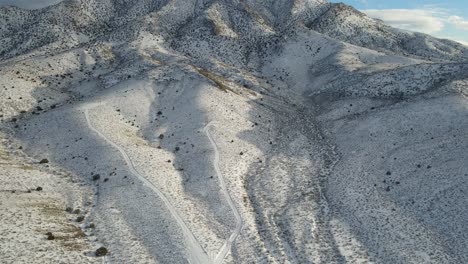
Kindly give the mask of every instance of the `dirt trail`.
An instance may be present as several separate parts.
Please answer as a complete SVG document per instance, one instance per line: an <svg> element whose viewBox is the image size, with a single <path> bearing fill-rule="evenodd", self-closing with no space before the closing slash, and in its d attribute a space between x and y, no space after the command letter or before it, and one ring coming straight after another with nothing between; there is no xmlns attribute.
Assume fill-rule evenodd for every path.
<svg viewBox="0 0 468 264"><path fill-rule="evenodd" d="M236 220L236 228L221 248L214 260L214 264L222 263L227 255L228 255L232 247L232 243L236 240L240 233L243 225L243 221L240 214L233 201L230 195L228 190L223 176L219 167L219 153L217 145L209 131L209 128L214 125L210 122L204 129L204 130L210 141L212 145L215 152L215 157L213 162L216 173L219 180L221 189L228 202L229 205L235 216Z"/></svg>
<svg viewBox="0 0 468 264"><path fill-rule="evenodd" d="M185 237L187 245L187 259L189 263L196 264L200 263L201 264L211 263L211 260L200 244L178 213L176 209L162 192L142 175L136 170L134 164L124 149L113 142L109 139L92 125L89 114L89 110L90 110L98 105L91 105L83 109L84 111L88 127L103 139L109 144L119 151L123 157L131 173L141 181L145 186L149 188L160 197L169 211L180 227Z"/></svg>

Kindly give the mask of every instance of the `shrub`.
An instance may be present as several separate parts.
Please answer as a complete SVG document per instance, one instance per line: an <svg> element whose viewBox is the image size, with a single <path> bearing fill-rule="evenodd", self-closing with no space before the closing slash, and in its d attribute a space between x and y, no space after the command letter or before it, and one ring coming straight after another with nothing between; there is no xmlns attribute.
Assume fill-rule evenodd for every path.
<svg viewBox="0 0 468 264"><path fill-rule="evenodd" d="M108 252L107 248L103 247L98 248L95 252L95 255L98 257L104 256L108 254Z"/></svg>

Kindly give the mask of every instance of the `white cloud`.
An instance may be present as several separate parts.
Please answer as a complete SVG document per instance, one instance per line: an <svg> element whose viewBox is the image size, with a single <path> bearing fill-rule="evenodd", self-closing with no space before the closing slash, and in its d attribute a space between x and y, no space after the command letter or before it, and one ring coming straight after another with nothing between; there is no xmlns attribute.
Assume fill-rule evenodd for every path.
<svg viewBox="0 0 468 264"><path fill-rule="evenodd" d="M383 20L388 24L395 27L413 31L416 31L426 33L434 33L443 30L444 26L444 19L440 17L438 12L434 10L416 9L386 9L382 10L372 9L362 10L366 14L371 17Z"/></svg>
<svg viewBox="0 0 468 264"><path fill-rule="evenodd" d="M468 30L468 20L465 20L464 18L457 16L450 16L447 20L458 28L464 30Z"/></svg>
<svg viewBox="0 0 468 264"><path fill-rule="evenodd" d="M383 21L391 26L408 30L432 34L436 36L453 40L462 44L468 46L468 42L466 38L461 38L455 34L450 29L450 27L454 27L462 31L468 31L468 21L462 17L454 15L453 16L454 10L441 9L436 6L426 6L422 9L384 9L380 10L376 9L360 10L369 16Z"/></svg>
<svg viewBox="0 0 468 264"><path fill-rule="evenodd" d="M456 41L468 47L468 42L466 41L454 40Z"/></svg>

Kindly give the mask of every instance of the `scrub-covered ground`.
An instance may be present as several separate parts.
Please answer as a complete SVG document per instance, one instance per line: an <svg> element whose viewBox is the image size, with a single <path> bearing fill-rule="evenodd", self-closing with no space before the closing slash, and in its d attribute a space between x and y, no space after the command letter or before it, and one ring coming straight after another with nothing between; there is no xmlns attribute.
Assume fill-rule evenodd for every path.
<svg viewBox="0 0 468 264"><path fill-rule="evenodd" d="M91 262L145 263L467 263L468 231L465 226L468 185L468 50L466 46L422 34L396 30L367 17L348 6L320 1L175 1L116 1L72 0L35 11L3 6L0 10L0 126L3 143L0 153L0 217L1 221L0 258L8 263Z"/></svg>

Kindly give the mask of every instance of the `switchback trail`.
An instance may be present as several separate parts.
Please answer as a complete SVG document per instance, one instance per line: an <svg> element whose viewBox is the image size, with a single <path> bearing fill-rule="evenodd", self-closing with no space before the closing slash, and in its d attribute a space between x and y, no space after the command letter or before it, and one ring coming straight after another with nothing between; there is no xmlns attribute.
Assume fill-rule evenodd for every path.
<svg viewBox="0 0 468 264"><path fill-rule="evenodd" d="M219 180L221 189L228 202L229 205L235 216L236 220L236 228L221 248L214 260L214 264L219 264L223 262L225 258L229 253L232 247L232 243L236 240L240 233L243 225L243 221L240 214L233 201L229 193L223 176L219 167L219 153L217 145L209 131L210 126L214 126L210 122L204 129L204 130L210 141L213 147L215 153L214 166L217 176Z"/></svg>
<svg viewBox="0 0 468 264"><path fill-rule="evenodd" d="M89 110L96 106L89 106L84 108L84 111L88 127L103 139L109 144L119 151L123 157L131 173L141 181L146 187L150 188L153 192L157 194L164 203L167 208L180 227L185 237L187 245L187 256L189 263L194 264L202 264L211 263L211 260L200 244L178 213L176 209L170 202L164 194L154 185L138 172L135 168L134 164L124 149L113 142L93 126L89 116Z"/></svg>

